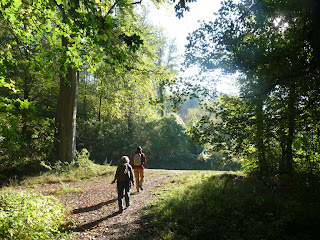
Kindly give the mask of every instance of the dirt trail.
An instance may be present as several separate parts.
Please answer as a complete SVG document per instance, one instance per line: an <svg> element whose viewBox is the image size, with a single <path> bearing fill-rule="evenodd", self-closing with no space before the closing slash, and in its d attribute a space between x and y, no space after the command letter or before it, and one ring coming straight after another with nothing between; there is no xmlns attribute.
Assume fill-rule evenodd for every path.
<svg viewBox="0 0 320 240"><path fill-rule="evenodd" d="M65 184L67 188L78 188L84 191L80 193L73 193L59 194L55 195L70 212L67 220L73 222L72 228L76 235L75 239L84 239L88 240L95 239L120 239L125 240L140 239L136 234L143 226L149 224L140 220L141 212L152 201L157 197L153 194L168 181L170 181L177 176L186 173L186 171L168 170L157 170L145 169L145 173L144 190L137 193L134 187L131 190L131 206L122 213L118 215L118 209L116 185L111 183L113 177L108 177L97 180L90 180L78 182L71 182ZM52 190L61 188L61 184L49 184L51 185L40 186L33 189L33 192L38 192L49 195Z"/></svg>

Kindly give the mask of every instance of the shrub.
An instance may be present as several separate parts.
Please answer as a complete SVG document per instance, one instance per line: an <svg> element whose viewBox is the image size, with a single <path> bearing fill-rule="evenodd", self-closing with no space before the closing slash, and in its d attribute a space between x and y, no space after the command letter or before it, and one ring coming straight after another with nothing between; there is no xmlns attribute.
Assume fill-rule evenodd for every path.
<svg viewBox="0 0 320 240"><path fill-rule="evenodd" d="M43 167L44 167L49 170L49 174L53 173L57 175L69 175L74 172L86 172L91 173L95 176L99 170L100 172L101 165L96 164L92 161L90 159L90 154L87 149L83 148L80 152L77 152L77 158L70 162L64 162L58 161L51 165L49 165L44 162L41 163Z"/></svg>
<svg viewBox="0 0 320 240"><path fill-rule="evenodd" d="M40 194L28 194L20 192L2 192L0 195L0 239L59 239L62 235L59 230L63 222L64 213L59 200L53 197L47 197Z"/></svg>
<svg viewBox="0 0 320 240"><path fill-rule="evenodd" d="M21 116L14 116L8 113L0 115L0 171L6 172L7 169L14 169L16 174L26 173L25 168L28 167L28 173L37 173L39 170L39 163L44 160L50 158L54 148L54 132L53 128L54 120L47 118L36 118L29 122L23 123Z"/></svg>
<svg viewBox="0 0 320 240"><path fill-rule="evenodd" d="M267 240L282 239L319 239L319 218L319 184L309 187L301 187L296 184L289 185L289 183L277 186L275 196L264 183L253 178L235 174L223 174L219 176L199 175L186 175L171 182L162 190L157 193L158 201L152 204L145 214L145 220L149 222L148 229L144 228L145 236L142 232L140 239L183 239L187 240L200 239L219 239L263 239ZM155 234L150 236L150 231Z"/></svg>

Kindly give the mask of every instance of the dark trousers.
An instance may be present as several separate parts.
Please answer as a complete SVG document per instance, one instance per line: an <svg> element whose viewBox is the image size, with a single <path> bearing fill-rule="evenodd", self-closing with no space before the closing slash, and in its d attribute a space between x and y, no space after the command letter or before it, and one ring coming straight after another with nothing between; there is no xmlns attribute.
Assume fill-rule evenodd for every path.
<svg viewBox="0 0 320 240"><path fill-rule="evenodd" d="M130 204L130 185L129 181L123 182L121 182L117 181L118 200L119 210L119 211L123 211L124 209L123 201L123 197L125 197L126 206L127 208Z"/></svg>

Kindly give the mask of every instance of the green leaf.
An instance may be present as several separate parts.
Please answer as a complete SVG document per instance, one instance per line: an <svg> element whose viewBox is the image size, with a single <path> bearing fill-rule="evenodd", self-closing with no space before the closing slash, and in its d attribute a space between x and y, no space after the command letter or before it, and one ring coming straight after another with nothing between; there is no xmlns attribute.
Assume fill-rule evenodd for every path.
<svg viewBox="0 0 320 240"><path fill-rule="evenodd" d="M5 82L4 78L0 78L0 87L7 87L7 83Z"/></svg>
<svg viewBox="0 0 320 240"><path fill-rule="evenodd" d="M53 88L52 87L52 85L50 83L46 82L44 82L44 85L49 89Z"/></svg>
<svg viewBox="0 0 320 240"><path fill-rule="evenodd" d="M56 2L58 5L63 4L64 0L56 0Z"/></svg>
<svg viewBox="0 0 320 240"><path fill-rule="evenodd" d="M22 101L23 100L17 99L17 102L21 103L20 104L20 108L23 109L28 109L30 107L31 103L26 99Z"/></svg>
<svg viewBox="0 0 320 240"><path fill-rule="evenodd" d="M13 4L15 8L16 9L20 9L18 8L22 5L22 1L20 0L15 0Z"/></svg>

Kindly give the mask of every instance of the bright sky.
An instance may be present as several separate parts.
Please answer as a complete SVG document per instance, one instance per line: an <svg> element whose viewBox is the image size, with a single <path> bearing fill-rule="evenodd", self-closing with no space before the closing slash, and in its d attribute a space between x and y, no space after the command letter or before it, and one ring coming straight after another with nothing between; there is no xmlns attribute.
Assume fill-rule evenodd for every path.
<svg viewBox="0 0 320 240"><path fill-rule="evenodd" d="M176 43L178 48L179 54L183 55L184 51L184 48L187 43L187 39L188 33L190 33L197 29L200 25L199 21L205 20L206 21L214 21L215 18L214 13L218 11L220 7L220 0L197 0L197 2L189 3L190 11L184 13L184 17L180 19L176 16L173 5L162 6L158 9L148 0L143 2L143 4L147 4L149 5L148 9L150 9L150 20L153 24L161 27L168 33L168 37L172 39L176 39ZM211 78L219 78L222 82L217 85L218 91L232 93L237 93L238 91L234 86L234 82L229 76L224 78L218 70L216 76L211 76ZM186 72L189 75L194 75L195 72L198 72L198 69L194 68Z"/></svg>
<svg viewBox="0 0 320 240"><path fill-rule="evenodd" d="M200 25L199 20L213 21L214 17L213 13L219 9L220 5L220 0L198 0L197 2L189 3L190 11L184 13L184 17L179 19L176 15L174 9L174 5L161 6L161 9L156 9L153 4L149 4L151 10L150 17L153 24L163 27L168 33L171 38L177 38L178 48L184 48L184 46L187 42L186 38L189 33L197 29ZM145 2L150 2L149 0Z"/></svg>

